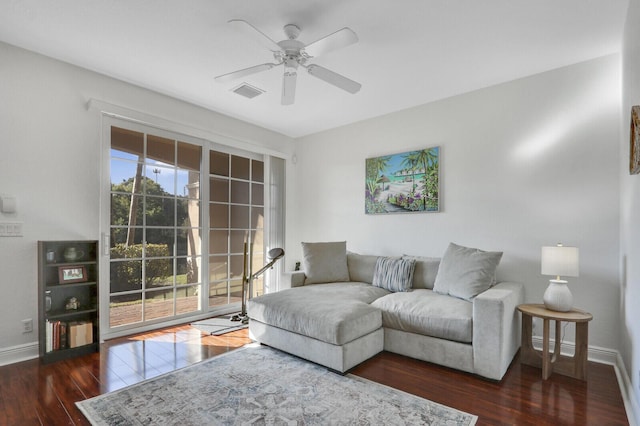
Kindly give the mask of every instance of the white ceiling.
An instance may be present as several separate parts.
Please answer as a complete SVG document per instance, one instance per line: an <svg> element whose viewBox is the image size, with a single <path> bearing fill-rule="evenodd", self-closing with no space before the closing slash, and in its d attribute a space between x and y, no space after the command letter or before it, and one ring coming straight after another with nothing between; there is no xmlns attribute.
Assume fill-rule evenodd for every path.
<svg viewBox="0 0 640 426"><path fill-rule="evenodd" d="M293 137L298 137L522 77L620 51L622 32L629 0L205 0L0 0L0 40L190 102ZM280 105L282 66L229 84L214 83L214 76L273 60L271 53L238 33L226 22L231 19L245 19L277 42L284 39L283 26L292 22L302 29L299 40L307 44L347 25L358 34L360 42L311 61L360 82L363 87L359 93L351 95L299 70L295 105ZM267 92L250 100L229 91L243 80Z"/></svg>

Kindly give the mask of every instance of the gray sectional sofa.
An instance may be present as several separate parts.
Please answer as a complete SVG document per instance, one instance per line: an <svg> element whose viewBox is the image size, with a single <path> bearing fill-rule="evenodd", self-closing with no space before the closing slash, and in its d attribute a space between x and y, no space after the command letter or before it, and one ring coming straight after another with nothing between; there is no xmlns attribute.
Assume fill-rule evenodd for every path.
<svg viewBox="0 0 640 426"><path fill-rule="evenodd" d="M502 253L484 251L451 244L441 259L405 256L395 258L347 253L345 242L303 243L303 256L304 271L290 273L290 288L251 299L247 304L250 336L257 341L338 371L344 372L384 350L457 369L495 380L502 378L519 347L520 321L515 307L523 301L524 293L522 284L509 282L495 282L495 271Z"/></svg>

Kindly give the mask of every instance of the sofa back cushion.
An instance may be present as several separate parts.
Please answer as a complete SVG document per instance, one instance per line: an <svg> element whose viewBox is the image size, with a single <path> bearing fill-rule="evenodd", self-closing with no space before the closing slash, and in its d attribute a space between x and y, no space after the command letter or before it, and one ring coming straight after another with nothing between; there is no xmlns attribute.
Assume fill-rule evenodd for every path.
<svg viewBox="0 0 640 426"><path fill-rule="evenodd" d="M466 300L470 300L491 287L495 282L495 272L503 253L499 252L490 252L458 245L450 243L442 259L433 289L436 293L446 294Z"/></svg>
<svg viewBox="0 0 640 426"><path fill-rule="evenodd" d="M305 280L305 284L337 282L350 281L347 264L346 241L339 242L313 242L315 243L302 242L303 260L303 268L306 276Z"/></svg>
<svg viewBox="0 0 640 426"><path fill-rule="evenodd" d="M384 257L379 257L376 262L372 285L376 287L380 287L392 292L406 292L410 290L412 285L415 266L415 259Z"/></svg>
<svg viewBox="0 0 640 426"><path fill-rule="evenodd" d="M374 272L378 256L372 255L365 255L349 252L347 254L347 261L350 280L356 282L362 282L371 284L373 281Z"/></svg>
<svg viewBox="0 0 640 426"><path fill-rule="evenodd" d="M440 263L440 258L403 255L403 258L408 259L415 259L415 266L412 289L433 289Z"/></svg>

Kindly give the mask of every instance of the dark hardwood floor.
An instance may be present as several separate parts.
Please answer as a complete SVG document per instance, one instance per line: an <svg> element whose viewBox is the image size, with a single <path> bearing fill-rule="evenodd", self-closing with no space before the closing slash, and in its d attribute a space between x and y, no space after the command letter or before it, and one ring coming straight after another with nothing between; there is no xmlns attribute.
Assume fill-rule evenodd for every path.
<svg viewBox="0 0 640 426"><path fill-rule="evenodd" d="M385 352L356 367L351 373L479 416L477 425L629 425L613 367L589 362L589 379L585 382L553 374L549 380L542 381L540 369L520 365L516 359L503 380L497 384L468 374ZM109 341L101 345L102 352L46 365L41 364L38 359L0 367L0 425L84 425L89 424L73 403L121 388L240 347L249 342L247 330L243 330L220 336L208 336L189 326L185 325Z"/></svg>

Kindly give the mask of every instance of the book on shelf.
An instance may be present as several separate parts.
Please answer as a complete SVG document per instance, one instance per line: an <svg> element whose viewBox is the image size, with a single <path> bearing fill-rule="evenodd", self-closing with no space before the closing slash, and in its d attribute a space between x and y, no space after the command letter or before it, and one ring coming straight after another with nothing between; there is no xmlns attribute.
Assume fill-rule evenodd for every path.
<svg viewBox="0 0 640 426"><path fill-rule="evenodd" d="M46 327L45 352L51 352L57 350L77 347L93 343L93 325L92 321L80 321L66 322L55 320L56 321L46 320Z"/></svg>

